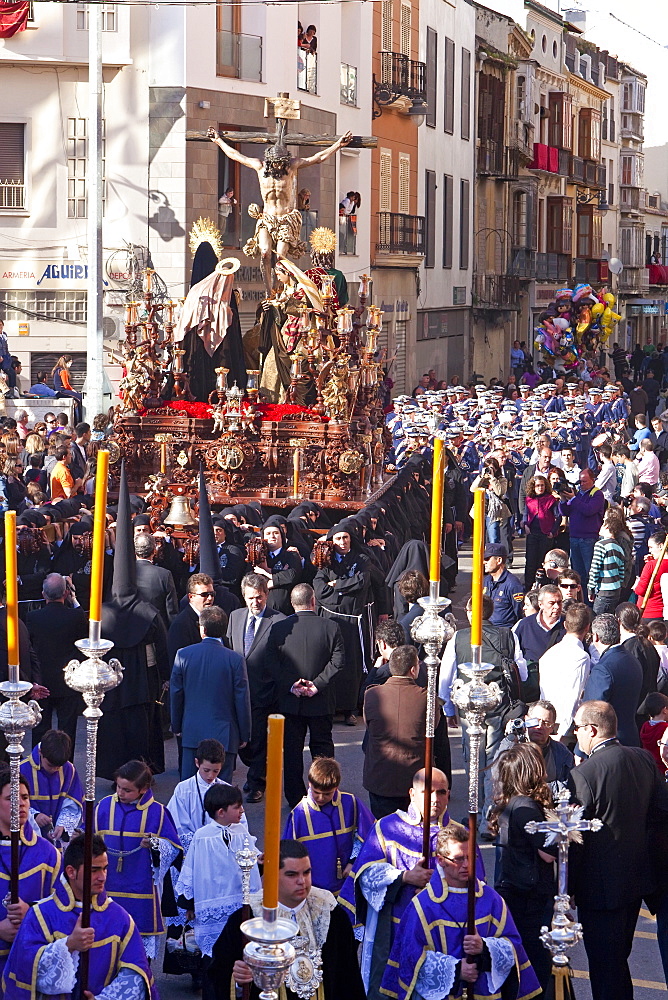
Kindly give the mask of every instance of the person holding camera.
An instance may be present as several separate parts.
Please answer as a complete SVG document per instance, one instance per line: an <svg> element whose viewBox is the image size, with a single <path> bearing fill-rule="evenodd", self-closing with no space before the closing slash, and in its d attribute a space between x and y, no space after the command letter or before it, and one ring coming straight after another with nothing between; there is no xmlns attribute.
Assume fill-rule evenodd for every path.
<svg viewBox="0 0 668 1000"><path fill-rule="evenodd" d="M540 940L541 926L550 924L555 883L554 863L557 848L544 849L545 834L527 834L525 827L529 821L544 822L546 809L552 806L553 800L546 778L545 763L539 748L530 742L517 744L500 755L496 763L497 773L493 807L489 821L490 828L497 836L497 855L494 887L505 901L516 925L529 959L542 988L546 988L550 978L552 959Z"/></svg>
<svg viewBox="0 0 668 1000"><path fill-rule="evenodd" d="M506 727L506 733L500 745L493 766L496 778L496 765L500 755L518 743L529 742L541 749L546 772L546 779L555 797L561 788L565 787L571 770L574 765L574 756L567 746L558 739L553 739L557 722L558 714L554 705L548 699L542 698L528 706L524 717L510 720Z"/></svg>

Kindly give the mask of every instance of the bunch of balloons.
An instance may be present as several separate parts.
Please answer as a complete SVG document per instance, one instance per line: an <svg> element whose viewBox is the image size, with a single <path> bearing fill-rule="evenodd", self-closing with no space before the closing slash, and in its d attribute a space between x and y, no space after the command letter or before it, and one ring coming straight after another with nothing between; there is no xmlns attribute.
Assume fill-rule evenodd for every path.
<svg viewBox="0 0 668 1000"><path fill-rule="evenodd" d="M598 346L607 344L614 326L622 317L614 311L615 296L604 287L597 294L589 284L577 284L574 289L564 288L557 292L555 299L539 317L539 324L535 329L535 344L541 351L545 359L560 359L566 371L574 368L583 352L596 350Z"/></svg>

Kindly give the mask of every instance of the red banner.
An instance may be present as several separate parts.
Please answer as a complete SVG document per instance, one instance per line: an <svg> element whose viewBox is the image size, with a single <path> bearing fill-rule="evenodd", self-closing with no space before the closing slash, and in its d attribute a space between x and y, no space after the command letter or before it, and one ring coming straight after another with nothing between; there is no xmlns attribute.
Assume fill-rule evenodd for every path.
<svg viewBox="0 0 668 1000"><path fill-rule="evenodd" d="M19 2L10 3L4 2L0 2L0 38L8 38L25 29L27 25L30 7L29 0L19 0Z"/></svg>

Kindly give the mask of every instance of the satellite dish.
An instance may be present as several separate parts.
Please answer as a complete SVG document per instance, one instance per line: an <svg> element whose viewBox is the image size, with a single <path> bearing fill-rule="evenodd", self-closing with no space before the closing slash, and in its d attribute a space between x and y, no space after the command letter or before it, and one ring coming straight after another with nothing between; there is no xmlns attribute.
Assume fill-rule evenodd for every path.
<svg viewBox="0 0 668 1000"><path fill-rule="evenodd" d="M608 266L611 273L615 275L619 275L623 269L623 263L619 258L613 257L608 261Z"/></svg>

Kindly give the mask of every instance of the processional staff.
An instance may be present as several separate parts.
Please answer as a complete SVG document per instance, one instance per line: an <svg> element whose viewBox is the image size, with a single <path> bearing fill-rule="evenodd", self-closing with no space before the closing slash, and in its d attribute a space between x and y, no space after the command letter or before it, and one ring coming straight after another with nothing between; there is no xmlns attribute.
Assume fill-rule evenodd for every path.
<svg viewBox="0 0 668 1000"><path fill-rule="evenodd" d="M412 639L424 646L426 653L427 685L425 741L425 773L423 807L423 835L422 850L424 867L428 869L430 860L431 800L433 761L433 750L437 704L438 673L443 645L454 635L454 620L452 616L442 617L442 612L451 605L450 600L440 596L441 550L443 526L443 508L445 456L442 438L435 432L433 458L429 586L429 595L418 600L425 613L414 621L411 631Z"/></svg>
<svg viewBox="0 0 668 1000"><path fill-rule="evenodd" d="M482 663L482 614L483 562L485 538L485 491L477 488L474 492L472 586L471 644L472 663L459 665L461 672L470 677L469 681L455 680L452 689L452 700L463 715L469 740L468 779L469 823L469 871L467 893L467 935L476 934L475 912L476 894L476 857L477 823L479 803L479 760L482 737L485 733L485 716L500 704L501 692L496 682L486 683L484 678L493 668L491 664ZM474 984L467 984L467 995L469 1000L473 1000Z"/></svg>
<svg viewBox="0 0 668 1000"><path fill-rule="evenodd" d="M570 794L566 788L559 792L554 810L546 810L546 819L542 821L529 821L524 828L530 834L546 832L545 847L558 844L558 882L551 928L541 927L541 940L552 956L552 973L554 977L554 1000L566 1000L573 995L570 983L572 975L567 951L582 939L582 925L573 921L568 915L570 899L567 889L568 851L569 843L582 843L582 831L598 832L604 824L597 818L583 820L583 807L569 802Z"/></svg>
<svg viewBox="0 0 668 1000"><path fill-rule="evenodd" d="M20 699L32 690L32 682L20 680L20 663L18 609L18 588L16 526L16 511L7 511L4 518L5 532L5 564L8 679L0 684L0 693L8 699L0 706L0 727L6 738L10 767L10 848L11 854L9 903L19 903L20 825L19 794L20 762L24 750L22 741L26 731L31 729L41 721L41 713L37 701L26 703Z"/></svg>
<svg viewBox="0 0 668 1000"><path fill-rule="evenodd" d="M95 483L94 521L91 573L91 593L88 637L77 641L74 645L87 657L83 662L73 658L64 669L65 680L69 687L82 694L87 707L83 713L86 720L86 755L84 809L84 873L81 926L90 927L93 830L94 824L95 784L98 721L102 716L100 705L106 692L117 686L122 680L123 668L118 660L113 658L106 662L102 657L110 652L114 643L101 638L101 617L106 529L106 515L109 457L109 450L99 450ZM118 513L118 521L130 518L128 491L123 462L121 473ZM88 988L89 951L80 954L79 978L81 993Z"/></svg>

